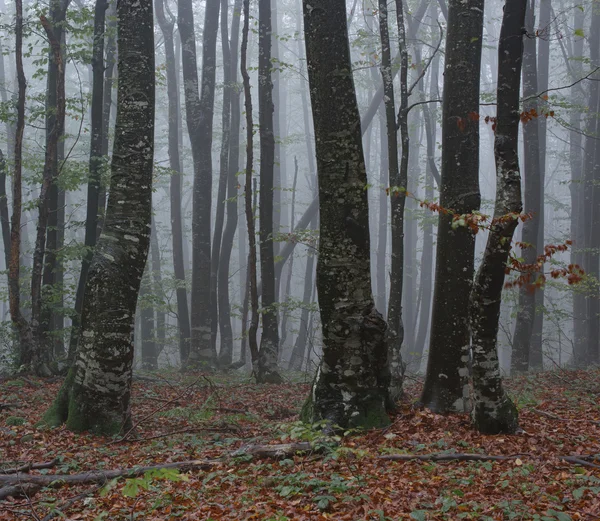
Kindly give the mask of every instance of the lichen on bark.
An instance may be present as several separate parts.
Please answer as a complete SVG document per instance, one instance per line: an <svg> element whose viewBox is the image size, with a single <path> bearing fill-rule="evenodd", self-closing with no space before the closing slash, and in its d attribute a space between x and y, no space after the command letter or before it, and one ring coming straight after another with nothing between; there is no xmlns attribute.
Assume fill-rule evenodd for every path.
<svg viewBox="0 0 600 521"><path fill-rule="evenodd" d="M68 428L75 431L89 430L98 434L114 434L131 425L130 404L133 352L134 316L140 284L149 248L150 236L154 132L154 49L152 1L140 0L136 2L118 2L119 77L117 113L111 173L110 192L103 230L91 262L84 294L80 334L75 364L45 419L52 424L66 422Z"/></svg>
<svg viewBox="0 0 600 521"><path fill-rule="evenodd" d="M375 307L371 289L370 264L370 241L368 225L367 179L362 146L360 121L353 81L347 30L345 4L343 0L303 1L308 68L315 134L321 220L317 280L320 312L323 329L323 355L312 390L312 403L305 406L304 417L313 421L325 420L338 427L380 427L390 422L387 415L389 374L385 321Z"/></svg>

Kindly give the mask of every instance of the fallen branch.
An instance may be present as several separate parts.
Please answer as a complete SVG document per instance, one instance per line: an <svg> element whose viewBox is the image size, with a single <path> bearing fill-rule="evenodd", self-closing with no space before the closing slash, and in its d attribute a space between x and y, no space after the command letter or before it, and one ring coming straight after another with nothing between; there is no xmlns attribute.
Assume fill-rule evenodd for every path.
<svg viewBox="0 0 600 521"><path fill-rule="evenodd" d="M33 484L41 486L59 487L66 484L103 483L116 478L131 478L139 476L149 471L163 469L178 469L184 472L194 470L208 470L219 464L223 463L227 458L248 455L261 458L282 458L292 456L300 452L319 451L320 449L307 442L272 445L248 445L241 448L220 458L211 460L194 460L161 464L157 465L102 471L93 471L77 474L60 474L32 475L25 473L18 473L6 475L0 475L0 484L12 485L19 484Z"/></svg>
<svg viewBox="0 0 600 521"><path fill-rule="evenodd" d="M36 470L53 468L58 463L58 459L55 459L49 462L39 463L31 463L25 464L19 467L12 468L6 469L0 471L3 474L12 474L28 472L32 470Z"/></svg>
<svg viewBox="0 0 600 521"><path fill-rule="evenodd" d="M110 480L121 477L130 478L137 477L149 471L163 469L178 469L182 471L199 470L208 470L223 461L221 460L190 460L187 461L168 463L158 465L137 467L126 469L119 469L103 471L93 471L77 474L58 474L36 475L24 474L0 475L0 483L12 484L23 483L30 483L42 486L47 486L58 487L67 484L100 483L104 483Z"/></svg>
<svg viewBox="0 0 600 521"><path fill-rule="evenodd" d="M464 453L433 453L431 454L399 454L381 455L377 459L392 461L430 461L434 462L445 461L501 461L514 460L523 457L541 459L530 453L525 453L506 455L472 454ZM599 455L557 455L559 459L569 463L596 468L600 468L600 465L591 462L600 459Z"/></svg>
<svg viewBox="0 0 600 521"><path fill-rule="evenodd" d="M532 408L531 410L539 414L550 418L555 420L569 422L582 422L594 424L596 425L600 425L600 421L593 420L585 418L580 419L564 418L549 412L541 410L536 408Z"/></svg>
<svg viewBox="0 0 600 521"><path fill-rule="evenodd" d="M21 404L15 403L0 403L0 412L4 410L7 410L21 408L22 406Z"/></svg>
<svg viewBox="0 0 600 521"><path fill-rule="evenodd" d="M4 500L11 497L16 498L30 497L34 495L41 489L41 485L30 483L21 484L6 486L0 488L0 500Z"/></svg>
<svg viewBox="0 0 600 521"><path fill-rule="evenodd" d="M438 462L439 461L502 461L516 459L522 456L530 456L530 454L498 455L459 453L435 453L431 454L424 454L420 455L416 454L399 454L381 455L378 459L396 461L413 461L413 460Z"/></svg>
<svg viewBox="0 0 600 521"><path fill-rule="evenodd" d="M231 454L232 457L238 457L248 455L260 458L282 458L295 455L295 454L303 452L318 452L319 448L308 442L298 442L294 443L273 445L260 445L254 444L243 446Z"/></svg>

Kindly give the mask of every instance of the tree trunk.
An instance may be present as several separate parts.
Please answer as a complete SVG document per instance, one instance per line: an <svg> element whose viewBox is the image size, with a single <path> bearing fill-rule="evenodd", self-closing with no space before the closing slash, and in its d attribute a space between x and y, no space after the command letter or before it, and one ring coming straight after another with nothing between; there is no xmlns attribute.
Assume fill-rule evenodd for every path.
<svg viewBox="0 0 600 521"><path fill-rule="evenodd" d="M281 336L281 351L287 351L289 354L291 350L285 349L285 345L288 334L289 309L291 301L291 286L293 271L293 263L294 259L293 254L288 264L287 278L285 282L284 291L284 295L285 301L282 307ZM292 187L290 221L290 233L293 231L295 222L296 190L297 186L298 166L297 156L294 156L294 174Z"/></svg>
<svg viewBox="0 0 600 521"><path fill-rule="evenodd" d="M220 153L220 167L216 207L215 224L213 232L213 237L211 257L211 347L216 352L217 337L219 329L218 282L218 270L220 262L220 252L224 226L229 168L228 164L229 156L231 124L231 59L229 47L228 28L228 5L226 0L221 0L221 38L223 62L223 75L222 126L222 133ZM228 367L231 363L231 348L229 354L224 357L219 353L218 361Z"/></svg>
<svg viewBox="0 0 600 521"><path fill-rule="evenodd" d="M600 360L600 292L600 241L599 237L600 221L600 147L597 142L600 134L600 118L598 114L600 107L600 87L598 83L598 75L595 75L589 86L589 112L585 146L584 184L585 188L583 200L584 212L585 253L583 267L591 283L589 292L586 296L586 337L587 341L586 358L587 364L597 364ZM590 67L598 67L600 63L600 13L595 3L592 8L592 17L589 40L590 50Z"/></svg>
<svg viewBox="0 0 600 521"><path fill-rule="evenodd" d="M245 101L246 125L246 156L245 179L245 210L249 248L247 264L248 294L251 313L251 319L247 335L253 371L258 372L259 351L256 337L259 324L258 305L256 233L252 200L253 185L252 181L253 161L253 113L250 80L247 68L247 53L249 26L249 0L243 0L243 6L244 22L242 32L241 55L240 64L243 81ZM243 316L243 329L247 318ZM245 346L241 345L243 351Z"/></svg>
<svg viewBox="0 0 600 521"><path fill-rule="evenodd" d="M0 219L4 253L5 269L8 270L10 263L10 226L8 204L6 189L6 182L7 168L4 155L0 148Z"/></svg>
<svg viewBox="0 0 600 521"><path fill-rule="evenodd" d="M150 263L147 263L141 282L138 304L140 319L141 347L142 365L143 370L151 371L158 369L157 358L157 350L155 340L155 323L154 310L152 304L152 293L151 268Z"/></svg>
<svg viewBox="0 0 600 521"><path fill-rule="evenodd" d="M309 334L309 315L313 302L312 298L314 285L314 267L316 255L309 246L307 249L307 255L301 315L298 334L292 352L289 365L290 371L302 371L306 356ZM317 228L318 220L316 215L310 223L310 229L314 230Z"/></svg>
<svg viewBox="0 0 600 521"><path fill-rule="evenodd" d="M474 397L473 420L478 430L485 434L514 433L518 427L518 411L503 389L498 356L497 339L506 265L512 244L512 238L522 210L521 189L518 154L518 140L520 116L519 98L520 90L520 79L523 51L523 33L526 5L522 0L508 0L505 4L498 51L497 116L494 145L497 181L495 211L483 258L473 285L470 304L470 325L472 337L472 366Z"/></svg>
<svg viewBox="0 0 600 521"><path fill-rule="evenodd" d="M469 352L469 333L468 312L469 298L474 272L474 256L475 236L467 226L455 226L452 214L464 215L478 210L480 206L479 175L479 97L483 15L483 0L451 0L449 6L444 79L442 139L442 165L440 195L440 205L452 213L441 212L439 218L431 336L426 378L421 399L425 406L436 412L464 412L469 410L469 388L467 383Z"/></svg>
<svg viewBox="0 0 600 521"><path fill-rule="evenodd" d="M154 335L156 346L156 368L158 368L158 357L166 344L166 316L164 308L165 297L162 284L161 265L161 261L157 227L154 217L152 217L151 228L151 239L150 246L151 250L152 272L152 285L155 305L154 310L156 314L156 327L154 331Z"/></svg>
<svg viewBox="0 0 600 521"><path fill-rule="evenodd" d="M202 50L203 55L201 93L199 95L193 8L191 0L179 0L178 5L178 25L182 46L182 64L187 121L194 165L193 209L192 222L192 243L193 247L191 306L191 343L189 357L184 366L190 368L213 368L216 362L216 352L211 344L211 211L212 189L212 137L215 83L216 40L218 28L220 0L207 0L205 12Z"/></svg>
<svg viewBox="0 0 600 521"><path fill-rule="evenodd" d="M111 115L113 92L113 88L115 81L115 69L117 53L116 37L117 29L116 0L107 0L110 2L107 10L106 31L107 38L106 43L106 53L103 90L102 131L103 138L102 145L102 156L107 162L109 154L109 130L111 123ZM106 185L100 181L98 197L98 223L96 237L99 237L103 227L106 204Z"/></svg>
<svg viewBox="0 0 600 521"><path fill-rule="evenodd" d="M573 246L571 250L571 264L583 266L583 250L585 246L584 214L583 209L583 164L581 122L581 112L577 110L571 110L569 124L571 130L569 134L569 152L571 175L571 182L569 186L571 198L571 237L573 241ZM577 366L584 367L586 362L585 297L583 291L573 291L573 359ZM583 69L581 61L573 58L583 56L584 37L574 36L571 56L565 56L565 63L570 70L570 78L575 84L570 88L571 97L575 106L580 107L584 105L585 99L583 88L577 81L583 74ZM584 24L584 12L579 9L573 9L573 27L582 28Z"/></svg>
<svg viewBox="0 0 600 521"><path fill-rule="evenodd" d="M271 24L271 0L259 0L259 44L258 77L260 156L259 221L260 253L260 264L262 287L261 309L262 323L262 332L256 378L258 383L282 383L277 367L279 342L277 302L275 279L273 230L274 212L274 164L275 142L273 123L273 113L274 109L272 93L273 87L272 79L271 44L272 29Z"/></svg>
<svg viewBox="0 0 600 521"><path fill-rule="evenodd" d="M56 35L50 22L42 15L40 19L44 28L50 44L50 51L55 67L49 65L47 108L54 111L54 115L47 117L47 130L44 166L42 181L38 203L38 218L31 276L31 326L31 341L26 346L22 346L21 357L21 365L39 375L49 375L50 349L45 333L47 324L43 324L42 319L50 320L48 316L44 317L42 297L42 285L48 226L50 205L49 191L52 184L56 181L58 158L58 142L64 132L65 108L64 65L61 54L60 36ZM58 22L64 18L64 13L60 11L62 6L55 4L52 8L58 10L52 14L53 20Z"/></svg>
<svg viewBox="0 0 600 521"><path fill-rule="evenodd" d="M109 197L104 227L91 263L86 286L82 314L82 326L77 359L53 407L46 415L47 422L54 425L66 421L69 430L113 434L131 426L130 400L133 356L133 333L136 304L150 241L154 127L154 84L155 76L152 1L140 0L136 3L118 2L118 100Z"/></svg>
<svg viewBox="0 0 600 521"><path fill-rule="evenodd" d="M189 355L190 331L190 323L187 297L183 243L182 188L183 176L179 149L180 145L179 140L178 122L180 105L173 34L175 20L166 18L163 0L157 0L155 4L156 15L164 38L167 80L168 108L168 143L169 165L171 170L170 189L170 210L174 274L177 285L176 293L177 307L177 320L179 331L179 349L180 359L183 366Z"/></svg>
<svg viewBox="0 0 600 521"><path fill-rule="evenodd" d="M89 178L87 191L86 221L84 242L85 246L75 300L75 309L72 318L72 326L68 357L69 361L73 361L75 357L80 333L81 315L85 287L92 257L99 233L98 228L99 212L104 213L104 207L100 208L101 175L104 164L104 149L109 125L105 125L104 100L104 75L105 71L104 56L105 21L108 4L106 0L96 0L94 23L94 40L92 54L92 73L91 128L89 168Z"/></svg>
<svg viewBox="0 0 600 521"><path fill-rule="evenodd" d="M540 16L537 34L538 38L537 67L537 86L538 92L546 92L549 84L549 72L551 17L551 0L540 0ZM537 243L538 250L543 251L545 243L545 216L544 199L546 172L547 134L547 120L542 113L548 111L547 104L542 98L540 102L540 112L538 120L540 162L539 166L540 190L539 225ZM536 292L535 314L531 339L530 368L539 370L543 368L543 335L544 313L545 290L542 285Z"/></svg>
<svg viewBox="0 0 600 521"><path fill-rule="evenodd" d="M416 372L420 371L428 332L430 324L433 287L433 260L434 256L432 216L426 213L423 224L423 246L421 258L420 289L422 296L419 317L419 323L412 352L412 357L406 360L407 368ZM436 110L433 105L423 104L422 109L427 141L426 145L427 155L425 185L425 200L434 201L434 179L438 182L440 178L435 159L436 141L437 130L436 125ZM439 98L439 55L433 58L430 69L429 99L433 100ZM437 20L438 14L436 4L432 2L430 11L432 20Z"/></svg>
<svg viewBox="0 0 600 521"><path fill-rule="evenodd" d="M303 418L310 421L325 420L338 427L378 427L390 423L387 414L389 377L385 336L386 323L375 307L371 289L370 242L368 220L367 180L361 138L360 121L353 80L344 0L303 0L308 70L315 133L321 222L317 282L323 334L323 356Z"/></svg>
<svg viewBox="0 0 600 521"><path fill-rule="evenodd" d="M237 85L238 79L238 54L241 10L242 0L235 0L231 25L231 37L225 46L229 54L229 84L224 87L229 91L231 115L228 148L227 152L228 156L226 216L225 228L223 233L217 277L219 330L221 337L221 346L219 356L219 366L225 366L231 365L233 354L233 333L231 319L231 308L229 290L229 272L231 256L238 218L238 185L237 176L239 169L240 125L240 93ZM227 17L222 15L222 27ZM227 33L222 28L222 40ZM228 13L223 2L222 11Z"/></svg>
<svg viewBox="0 0 600 521"><path fill-rule="evenodd" d="M46 149L56 146L56 151L48 168L49 176L51 180L47 195L47 231L41 290L42 305L38 335L38 340L47 352L47 359L52 360L56 348L63 352L62 341L58 344L62 334L56 327L62 319L62 310L59 304L62 297L62 286L57 284L62 278L62 263L59 258L60 245L61 225L59 217L65 213L60 204L61 196L64 197L64 193L59 187L58 183L60 152L64 150L64 121L57 127L60 133L55 136L52 130L55 126L57 116L65 118L59 109L58 81L64 86L64 66L60 67L53 55L51 48L48 59L46 109ZM64 52L62 47L65 37L63 26L70 0L54 0L50 3L49 18L50 28L58 44L60 60L64 64ZM62 78L57 77L62 74Z"/></svg>
<svg viewBox="0 0 600 521"><path fill-rule="evenodd" d="M534 118L523 123L525 193L524 194L524 210L526 214L532 214L532 218L527 220L523 225L522 237L521 242L525 244L522 254L525 264L535 264L538 254L538 241L541 216L540 211L542 203L540 198L542 189L540 175L539 132L538 117ZM511 367L513 371L526 372L531 366L532 358L531 345L533 326L536 310L536 295L531 285L536 281L533 280L519 288L519 310L516 321L513 346L513 351ZM535 0L527 0L527 11L525 25L527 33L524 38L523 63L523 97L528 100L523 105L524 112L534 111L539 115L537 76L536 41L534 34L534 22Z"/></svg>

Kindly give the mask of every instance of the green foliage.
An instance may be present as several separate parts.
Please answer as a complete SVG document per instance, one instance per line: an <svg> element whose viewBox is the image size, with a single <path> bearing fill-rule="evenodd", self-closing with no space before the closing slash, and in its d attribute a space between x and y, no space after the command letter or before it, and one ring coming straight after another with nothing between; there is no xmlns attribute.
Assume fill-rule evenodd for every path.
<svg viewBox="0 0 600 521"><path fill-rule="evenodd" d="M180 474L177 469L161 468L163 469L153 469L145 472L142 477L131 478L127 479L123 488L122 492L124 496L133 498L137 496L140 490L148 490L156 484L155 481L168 481L175 482L188 481L189 478L185 475Z"/></svg>
<svg viewBox="0 0 600 521"><path fill-rule="evenodd" d="M24 418L15 416L10 416L6 418L5 423L6 425L11 426L19 426L23 425L28 421Z"/></svg>

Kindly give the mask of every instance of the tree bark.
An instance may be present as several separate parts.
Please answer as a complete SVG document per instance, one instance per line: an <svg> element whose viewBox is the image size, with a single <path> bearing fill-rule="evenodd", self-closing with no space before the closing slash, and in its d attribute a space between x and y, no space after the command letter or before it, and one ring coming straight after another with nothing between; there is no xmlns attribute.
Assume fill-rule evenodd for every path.
<svg viewBox="0 0 600 521"><path fill-rule="evenodd" d="M536 41L534 29L534 20L535 0L527 0L527 11L525 25L527 33L524 37L523 64L523 96L527 100L523 106L524 112L535 111L536 117L523 123L524 163L525 192L524 197L524 210L526 214L532 214L532 218L523 223L522 241L526 246L521 253L525 264L535 264L538 254L538 241L540 226L541 192L539 138L539 125L537 116L539 109L537 98L538 89L537 76ZM511 366L513 371L526 372L531 366L532 359L531 344L533 327L536 311L536 295L532 285L535 279L519 288L519 309L515 326L512 361Z"/></svg>
<svg viewBox="0 0 600 521"><path fill-rule="evenodd" d="M581 124L581 112L573 109L570 113L569 125L571 129L569 136L569 154L571 174L571 182L569 186L571 198L571 236L573 243L571 250L571 264L583 266L583 251L585 244L583 200L583 164ZM573 296L573 358L576 365L582 367L586 365L585 297L582 291L574 291ZM572 55L565 56L565 63L570 72L571 81L575 82L584 75L581 61L573 58L583 56L584 37L573 36ZM584 92L581 83L575 83L570 90L571 97L575 106L583 106L585 102ZM584 12L579 9L573 9L573 27L582 28L584 24Z"/></svg>
<svg viewBox="0 0 600 521"><path fill-rule="evenodd" d="M282 383L277 367L279 344L277 297L275 282L273 227L274 215L274 167L275 139L273 125L273 115L274 109L272 91L273 91L271 53L272 22L271 17L271 0L259 0L259 15L258 20L259 34L258 85L259 109L260 162L259 213L260 265L262 288L261 308L262 324L262 331L256 377L258 383Z"/></svg>
<svg viewBox="0 0 600 521"><path fill-rule="evenodd" d="M258 306L256 233L252 200L253 186L252 180L253 162L253 111L251 93L250 79L247 67L247 53L249 26L249 0L243 0L243 6L244 22L242 32L241 54L240 65L244 89L246 120L246 156L245 179L245 210L249 248L247 266L248 290L251 318L247 335L253 371L258 372L259 349L257 342L257 333L259 321Z"/></svg>
<svg viewBox="0 0 600 521"><path fill-rule="evenodd" d="M538 92L546 92L549 84L549 70L551 18L552 7L551 0L540 0L539 21L538 29L536 33L538 41L537 62L537 84ZM540 103L540 113L537 119L539 138L539 153L540 157L539 164L540 192L539 225L537 241L538 250L543 251L545 243L545 210L544 206L545 196L546 163L547 145L547 118L542 114L548 111L548 103L542 99ZM543 366L543 336L545 289L542 285L536 292L536 305L532 333L530 362L531 368L541 370Z"/></svg>
<svg viewBox="0 0 600 521"><path fill-rule="evenodd" d="M306 356L309 333L309 319L310 309L313 303L314 273L315 257L315 253L311 251L311 248L307 248L307 256L304 283L301 315L298 334L292 352L289 365L290 371L302 371ZM316 230L318 222L317 216L314 216L309 229Z"/></svg>
<svg viewBox="0 0 600 521"><path fill-rule="evenodd" d="M187 368L213 368L216 362L216 352L211 344L211 300L210 296L211 276L211 211L212 189L212 137L215 83L216 53L216 40L218 28L220 0L207 0L205 12L202 52L203 56L201 90L199 94L193 9L191 0L179 0L178 5L178 25L182 46L182 64L187 122L194 165L194 176L192 230L193 260L192 264L191 341L189 357L184 363Z"/></svg>
<svg viewBox="0 0 600 521"><path fill-rule="evenodd" d="M589 292L586 296L586 336L587 340L586 359L587 364L597 364L600 360L600 251L600 240L599 236L600 222L600 147L597 142L600 134L600 118L598 114L600 107L600 87L598 83L598 75L594 75L594 81L590 81L589 94L589 112L584 154L586 158L584 168L584 228L586 248L583 267L591 283ZM600 11L597 5L593 3L592 10L589 42L591 67L598 67L600 63Z"/></svg>
<svg viewBox="0 0 600 521"><path fill-rule="evenodd" d="M136 303L150 242L154 131L155 79L152 1L140 0L136 3L120 2L117 7L118 21L118 100L109 197L104 227L91 263L86 286L82 314L82 324L77 359L51 410L45 415L48 422L55 425L65 421L69 430L113 434L131 426L130 400L133 354L133 332Z"/></svg>
<svg viewBox="0 0 600 521"><path fill-rule="evenodd" d="M308 70L315 133L321 222L317 282L323 334L323 355L303 418L310 421L325 420L336 427L376 427L390 423L387 414L389 377L385 337L386 323L375 307L371 289L370 242L368 220L367 180L361 138L360 120L353 80L344 0L304 0L303 4Z"/></svg>
<svg viewBox="0 0 600 521"><path fill-rule="evenodd" d="M180 148L178 122L180 107L179 93L173 35L175 20L166 18L163 0L157 0L155 4L156 16L164 38L167 81L168 109L168 143L169 165L171 170L170 187L170 213L172 237L174 275L177 282L176 296L177 304L177 320L179 331L179 352L182 366L188 358L191 333L187 295L183 246L182 187L183 176L179 148Z"/></svg>
<svg viewBox="0 0 600 521"><path fill-rule="evenodd" d="M84 243L85 247L76 294L74 314L72 318L72 327L68 357L70 361L74 360L80 333L81 315L85 287L92 257L99 233L99 212L104 213L104 207L100 208L101 176L104 164L104 147L107 140L108 125L104 121L104 75L105 71L104 54L104 47L106 12L108 5L107 0L96 0L94 19L94 35L92 55L92 83L90 151L89 166L89 178L87 190L86 222Z"/></svg>
<svg viewBox="0 0 600 521"><path fill-rule="evenodd" d="M468 214L478 210L480 205L479 175L479 94L483 17L483 0L450 0L449 6L445 61L442 137L442 162L440 201L442 207L459 215ZM469 410L469 388L467 382L469 354L469 331L468 314L469 298L474 272L474 256L475 236L467 226L454 226L452 214L441 212L439 217L438 238L430 346L426 378L421 399L425 406L436 412L464 412Z"/></svg>
<svg viewBox="0 0 600 521"><path fill-rule="evenodd" d="M5 267L8 270L10 263L10 225L8 203L6 189L6 182L7 168L4 154L0 148L0 220L3 243Z"/></svg>
<svg viewBox="0 0 600 521"><path fill-rule="evenodd" d="M151 253L152 285L154 296L154 303L155 301L154 311L156 315L156 327L153 333L156 346L156 368L158 368L158 357L166 344L166 315L164 307L165 297L162 284L161 265L161 260L157 229L155 218L152 216L151 225L151 230L150 249Z"/></svg>
<svg viewBox="0 0 600 521"><path fill-rule="evenodd" d="M473 421L477 429L485 434L514 433L518 427L518 411L503 389L498 356L497 339L506 266L512 245L512 238L522 210L521 187L518 153L518 140L520 116L519 96L520 92L520 80L523 52L523 33L526 5L522 0L509 0L505 3L498 50L497 114L494 147L496 167L496 201L493 219L484 255L473 285L469 310L472 341L472 368L474 395Z"/></svg>

